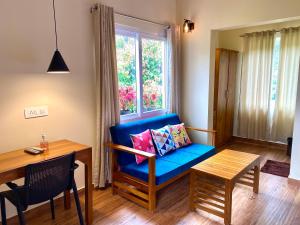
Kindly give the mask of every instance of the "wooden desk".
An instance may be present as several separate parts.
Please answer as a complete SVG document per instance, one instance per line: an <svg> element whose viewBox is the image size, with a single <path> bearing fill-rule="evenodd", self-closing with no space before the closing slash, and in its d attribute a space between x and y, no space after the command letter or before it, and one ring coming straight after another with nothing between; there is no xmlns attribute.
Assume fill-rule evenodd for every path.
<svg viewBox="0 0 300 225"><path fill-rule="evenodd" d="M218 216L224 219L224 223L227 225L231 225L232 193L233 189L236 183L240 183L252 187L254 192L258 194L259 188L260 156L253 154L235 151L227 149L198 164L191 168L190 195L190 207L192 210L196 208Z"/></svg>
<svg viewBox="0 0 300 225"><path fill-rule="evenodd" d="M84 163L85 167L85 217L87 225L91 225L93 220L93 202L92 171L92 147L66 140L62 140L49 143L49 153L46 153L38 155L32 155L24 153L24 149L21 149L0 154L0 185L5 183L11 181L24 177L25 169L26 165L43 161L64 155L71 153L75 151L76 153L76 159ZM66 193L66 203L65 207L70 209L70 193Z"/></svg>

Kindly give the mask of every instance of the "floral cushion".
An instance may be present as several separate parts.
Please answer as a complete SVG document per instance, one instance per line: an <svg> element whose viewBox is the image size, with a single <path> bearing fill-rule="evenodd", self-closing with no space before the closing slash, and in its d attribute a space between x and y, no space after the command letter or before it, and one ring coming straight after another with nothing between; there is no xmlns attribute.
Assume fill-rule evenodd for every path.
<svg viewBox="0 0 300 225"><path fill-rule="evenodd" d="M155 150L152 139L151 134L149 129L139 134L131 135L130 135L133 145L134 149L135 149L151 153L155 154ZM147 159L146 157L138 155L135 155L136 159L136 163L139 164L143 162L143 161Z"/></svg>
<svg viewBox="0 0 300 225"><path fill-rule="evenodd" d="M161 157L162 156L168 152L176 149L174 141L170 132L169 126L165 126L165 127L155 130L151 130L152 136L158 152L159 153Z"/></svg>
<svg viewBox="0 0 300 225"><path fill-rule="evenodd" d="M175 125L169 125L170 131L172 136L175 143L176 148L179 148L188 145L192 143L186 131L185 127L183 123Z"/></svg>

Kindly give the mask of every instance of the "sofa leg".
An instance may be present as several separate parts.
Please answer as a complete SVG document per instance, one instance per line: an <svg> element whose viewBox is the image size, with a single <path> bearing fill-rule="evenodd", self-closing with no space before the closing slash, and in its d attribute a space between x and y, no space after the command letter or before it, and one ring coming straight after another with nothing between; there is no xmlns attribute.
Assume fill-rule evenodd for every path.
<svg viewBox="0 0 300 225"><path fill-rule="evenodd" d="M155 173L156 175L155 162L155 157L152 157L148 159L149 174L148 181L149 205L149 210L152 212L154 212L156 207L156 178Z"/></svg>
<svg viewBox="0 0 300 225"><path fill-rule="evenodd" d="M150 191L149 194L149 211L153 213L155 212L156 206L156 192L154 191Z"/></svg>

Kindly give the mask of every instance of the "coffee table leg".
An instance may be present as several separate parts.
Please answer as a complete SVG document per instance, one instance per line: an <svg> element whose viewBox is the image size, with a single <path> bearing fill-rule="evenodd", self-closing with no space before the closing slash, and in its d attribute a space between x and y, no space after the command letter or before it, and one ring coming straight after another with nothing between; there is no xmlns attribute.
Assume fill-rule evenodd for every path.
<svg viewBox="0 0 300 225"><path fill-rule="evenodd" d="M191 171L190 174L190 183L189 198L189 207L191 211L195 210L195 209L194 205L193 200L195 185L194 186L195 180L195 172Z"/></svg>
<svg viewBox="0 0 300 225"><path fill-rule="evenodd" d="M259 191L259 182L260 170L260 166L258 165L257 164L254 168L254 180L253 191L254 193L258 193Z"/></svg>
<svg viewBox="0 0 300 225"><path fill-rule="evenodd" d="M233 186L232 182L228 181L225 184L225 204L224 217L224 221L225 225L230 225L231 223L232 205L232 196Z"/></svg>

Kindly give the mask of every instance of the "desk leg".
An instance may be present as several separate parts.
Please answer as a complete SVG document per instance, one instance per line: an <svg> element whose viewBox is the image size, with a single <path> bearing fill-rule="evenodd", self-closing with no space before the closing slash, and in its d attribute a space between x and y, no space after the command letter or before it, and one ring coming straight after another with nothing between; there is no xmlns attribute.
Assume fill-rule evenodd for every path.
<svg viewBox="0 0 300 225"><path fill-rule="evenodd" d="M85 215L86 225L91 225L93 221L93 193L92 174L92 151L89 152L91 152L85 165Z"/></svg>

